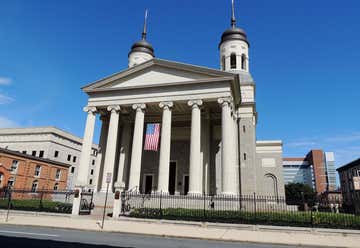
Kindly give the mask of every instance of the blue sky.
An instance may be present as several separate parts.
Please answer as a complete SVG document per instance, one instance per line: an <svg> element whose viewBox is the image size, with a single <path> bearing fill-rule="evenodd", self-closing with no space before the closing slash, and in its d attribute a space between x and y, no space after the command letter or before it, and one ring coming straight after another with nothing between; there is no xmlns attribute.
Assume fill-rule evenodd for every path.
<svg viewBox="0 0 360 248"><path fill-rule="evenodd" d="M129 48L140 36L145 8L149 8L149 31L148 40L154 45L156 57L215 68L219 65L217 46L222 32L230 25L230 0L197 0L117 1L72 0L54 1L30 0L3 0L0 4L0 127L56 126L82 137L86 117L81 108L86 105L87 97L79 88L83 85L126 68ZM257 83L257 108L259 115L257 134L258 139L283 139L285 156L301 156L314 147L329 151L334 151L338 166L360 156L360 116L359 111L360 69L360 1L354 0L337 1L333 0L301 1L277 0L254 0L250 1L236 0L236 13L238 25L245 29L250 41L250 70Z"/></svg>

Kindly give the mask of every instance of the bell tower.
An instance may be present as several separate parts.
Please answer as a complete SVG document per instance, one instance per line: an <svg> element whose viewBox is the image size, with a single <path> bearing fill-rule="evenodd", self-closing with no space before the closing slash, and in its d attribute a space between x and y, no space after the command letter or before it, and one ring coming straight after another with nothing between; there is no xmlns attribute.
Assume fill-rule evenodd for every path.
<svg viewBox="0 0 360 248"><path fill-rule="evenodd" d="M144 23L142 35L142 39L132 45L131 50L128 55L128 67L132 67L139 64L143 63L155 57L154 52L154 50L151 44L146 40L147 32L147 22L148 12L146 9L145 14Z"/></svg>
<svg viewBox="0 0 360 248"><path fill-rule="evenodd" d="M243 29L236 27L235 9L234 4L234 0L232 0L231 28L227 29L222 35L221 40L219 45L220 55L220 69L224 71L237 72L244 71L249 73L249 43L247 39L247 35Z"/></svg>

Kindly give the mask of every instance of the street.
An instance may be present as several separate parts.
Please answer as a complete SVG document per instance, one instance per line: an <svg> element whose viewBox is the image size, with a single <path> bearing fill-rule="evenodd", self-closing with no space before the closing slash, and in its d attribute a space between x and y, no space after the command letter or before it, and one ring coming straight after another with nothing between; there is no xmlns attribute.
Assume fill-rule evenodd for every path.
<svg viewBox="0 0 360 248"><path fill-rule="evenodd" d="M295 246L287 246L260 244L246 243L213 241L189 239L185 239L158 237L117 233L83 231L66 229L52 228L6 225L0 225L0 243L2 248L12 247L43 248L54 248L52 247L70 248L74 247L79 248L104 248L108 247L137 248L151 248L174 247L189 248L193 247L206 248L216 247L235 248L284 248L297 247Z"/></svg>

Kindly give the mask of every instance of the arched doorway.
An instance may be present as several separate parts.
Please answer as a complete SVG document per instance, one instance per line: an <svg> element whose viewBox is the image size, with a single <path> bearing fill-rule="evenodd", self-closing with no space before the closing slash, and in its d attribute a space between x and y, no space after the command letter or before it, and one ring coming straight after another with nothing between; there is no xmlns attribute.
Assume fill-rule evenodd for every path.
<svg viewBox="0 0 360 248"><path fill-rule="evenodd" d="M264 181L265 185L265 189L268 195L274 197L278 197L278 190L277 179L275 175L268 173L269 174L265 174L265 179Z"/></svg>

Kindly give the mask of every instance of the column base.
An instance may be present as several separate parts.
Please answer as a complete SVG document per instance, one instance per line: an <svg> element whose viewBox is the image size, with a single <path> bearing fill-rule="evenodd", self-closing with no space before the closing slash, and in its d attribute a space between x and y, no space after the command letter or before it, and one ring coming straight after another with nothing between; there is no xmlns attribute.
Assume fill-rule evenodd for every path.
<svg viewBox="0 0 360 248"><path fill-rule="evenodd" d="M234 196L238 196L238 194L233 192L222 192L218 195L221 196L226 196L224 197L228 196L229 197Z"/></svg>
<svg viewBox="0 0 360 248"><path fill-rule="evenodd" d="M191 191L193 192L189 192L188 191L187 196L201 196L204 194L201 192Z"/></svg>
<svg viewBox="0 0 360 248"><path fill-rule="evenodd" d="M81 194L83 190L84 186L76 185L74 189L76 191L78 191L78 197L73 199L72 214L74 216L78 216L80 211L81 199Z"/></svg>

